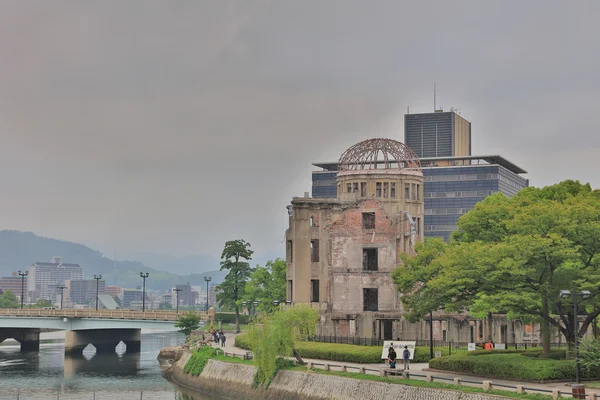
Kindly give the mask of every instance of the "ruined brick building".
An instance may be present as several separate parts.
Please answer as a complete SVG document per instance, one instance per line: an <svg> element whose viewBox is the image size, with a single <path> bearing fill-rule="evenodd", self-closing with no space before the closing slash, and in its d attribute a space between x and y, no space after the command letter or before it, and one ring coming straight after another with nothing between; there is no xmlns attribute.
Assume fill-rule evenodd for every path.
<svg viewBox="0 0 600 400"><path fill-rule="evenodd" d="M388 139L371 139L352 146L340 158L337 179L337 198L294 198L289 207L289 228L286 233L287 277L287 290L288 302L313 304L321 308L320 333L328 335L391 338L398 335L402 311L398 292L389 274L397 267L399 254L413 252L415 241L423 239L423 176L418 158L411 149L399 142Z"/></svg>

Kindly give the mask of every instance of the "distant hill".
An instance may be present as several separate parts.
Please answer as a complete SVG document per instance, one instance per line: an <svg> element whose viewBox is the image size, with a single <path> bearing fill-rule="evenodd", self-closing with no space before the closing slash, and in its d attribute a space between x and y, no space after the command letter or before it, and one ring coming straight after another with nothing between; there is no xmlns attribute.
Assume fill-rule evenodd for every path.
<svg viewBox="0 0 600 400"><path fill-rule="evenodd" d="M178 257L165 253L153 253L145 252L143 253L136 253L126 258L138 261L154 269L166 271L182 275L196 273L201 273L220 269L220 260L208 255L193 255L182 257Z"/></svg>
<svg viewBox="0 0 600 400"><path fill-rule="evenodd" d="M140 271L149 272L150 276L146 282L149 289L163 290L189 281L191 285L205 285L204 276L208 275L212 277L212 283L221 283L226 273L219 271L211 271L200 273L189 274L181 276L149 267L138 261L118 261L107 258L100 252L80 244L37 236L33 233L8 230L0 231L0 276L9 276L14 271L27 269L35 261L50 261L53 256L62 256L64 262L78 263L83 266L85 278L91 278L95 274L102 274L108 285L117 285L125 287L135 287L141 284ZM218 263L213 269L219 269Z"/></svg>

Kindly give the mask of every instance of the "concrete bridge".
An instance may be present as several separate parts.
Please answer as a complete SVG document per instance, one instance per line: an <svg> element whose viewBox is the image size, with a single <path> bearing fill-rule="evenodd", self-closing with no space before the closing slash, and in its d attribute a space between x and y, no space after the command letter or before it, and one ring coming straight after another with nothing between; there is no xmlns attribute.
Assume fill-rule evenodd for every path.
<svg viewBox="0 0 600 400"><path fill-rule="evenodd" d="M104 310L81 309L0 309L0 343L6 339L12 338L20 343L22 351L38 351L40 341L39 336L42 329L67 331L65 339L65 353L81 353L88 344L92 344L98 353L114 351L115 347L122 341L126 346L127 352L139 352L141 341L141 329L176 331L175 322L183 311L179 314L173 311ZM212 307L208 312L193 311L201 320L213 322L215 312Z"/></svg>

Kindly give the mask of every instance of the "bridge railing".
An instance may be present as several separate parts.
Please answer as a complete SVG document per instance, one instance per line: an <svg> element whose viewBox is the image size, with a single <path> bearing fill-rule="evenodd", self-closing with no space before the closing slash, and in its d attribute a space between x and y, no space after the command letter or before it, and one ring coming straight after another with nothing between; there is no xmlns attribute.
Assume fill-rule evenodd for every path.
<svg viewBox="0 0 600 400"><path fill-rule="evenodd" d="M180 314L187 313L188 311L177 313L175 311L161 310L156 311L152 310L143 312L139 310L129 310L125 309L113 310L77 309L0 309L0 317L4 316L41 317L57 317L80 318L95 318L118 319L160 320L165 321L173 321L177 320ZM198 315L203 320L209 320L209 315L204 311L190 311Z"/></svg>

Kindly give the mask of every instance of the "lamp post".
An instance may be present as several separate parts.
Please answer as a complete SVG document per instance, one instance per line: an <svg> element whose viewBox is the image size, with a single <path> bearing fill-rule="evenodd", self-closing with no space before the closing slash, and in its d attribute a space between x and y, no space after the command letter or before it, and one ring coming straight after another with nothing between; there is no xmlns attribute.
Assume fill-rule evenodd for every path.
<svg viewBox="0 0 600 400"><path fill-rule="evenodd" d="M579 354L578 341L578 331L579 327L577 315L578 315L577 302L577 295L581 296L581 298L585 299L591 295L590 291L586 290L582 290L581 292L571 292L568 290L560 290L560 296L564 298L572 295L573 297L574 326L574 341L576 361L576 383L580 384L580 377L581 371Z"/></svg>
<svg viewBox="0 0 600 400"><path fill-rule="evenodd" d="M205 275L204 280L206 281L207 289L207 295L206 306L206 310L208 313L209 305L209 282L213 279L210 277L206 277Z"/></svg>
<svg viewBox="0 0 600 400"><path fill-rule="evenodd" d="M21 292L21 309L23 309L24 293L24 280L27 275L28 275L28 271L22 272L19 269L18 273L19 277L20 275L22 279Z"/></svg>
<svg viewBox="0 0 600 400"><path fill-rule="evenodd" d="M102 279L102 275L94 275L94 279L95 279L97 283L96 286L96 305L95 309L98 310L98 303L99 285L99 280ZM62 309L62 306L61 307Z"/></svg>
<svg viewBox="0 0 600 400"><path fill-rule="evenodd" d="M63 309L63 290L67 288L68 287L64 286L60 285L62 286L57 286L57 289L60 289L61 293L61 296L60 309Z"/></svg>
<svg viewBox="0 0 600 400"><path fill-rule="evenodd" d="M176 303L177 301L176 308L176 312L178 315L179 298L179 292L180 292L184 289L180 289L176 288L174 289L176 292Z"/></svg>
<svg viewBox="0 0 600 400"><path fill-rule="evenodd" d="M433 314L431 310L430 312L430 354L430 359L433 359L434 357L433 344Z"/></svg>
<svg viewBox="0 0 600 400"><path fill-rule="evenodd" d="M143 310L141 311L145 312L145 281L147 277L148 279L149 274L147 271L146 273L140 272L140 277L142 277L143 281L143 294L142 298L143 304Z"/></svg>

